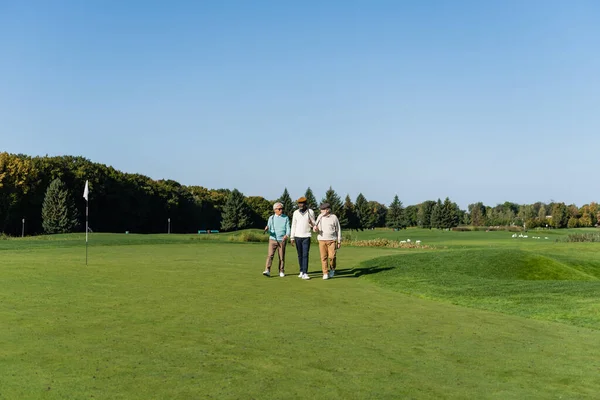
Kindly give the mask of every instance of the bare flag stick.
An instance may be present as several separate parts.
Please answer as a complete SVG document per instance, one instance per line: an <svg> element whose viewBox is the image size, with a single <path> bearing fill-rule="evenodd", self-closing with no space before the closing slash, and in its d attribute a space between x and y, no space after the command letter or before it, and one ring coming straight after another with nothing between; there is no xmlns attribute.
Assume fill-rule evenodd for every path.
<svg viewBox="0 0 600 400"><path fill-rule="evenodd" d="M88 213L89 197L89 187L87 179L86 181L83 196L83 197L86 201L86 224L85 228L86 232L86 267L88 264L88 230L89 232L88 223L88 219L89 211Z"/></svg>

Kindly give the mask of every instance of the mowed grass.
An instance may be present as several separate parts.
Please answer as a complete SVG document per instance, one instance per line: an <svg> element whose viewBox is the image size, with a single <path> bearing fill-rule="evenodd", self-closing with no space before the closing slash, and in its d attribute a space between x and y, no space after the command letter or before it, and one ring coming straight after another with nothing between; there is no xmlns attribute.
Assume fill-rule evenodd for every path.
<svg viewBox="0 0 600 400"><path fill-rule="evenodd" d="M468 233L472 239L437 240L440 250L399 250L343 247L339 254L340 269L335 279L324 281L320 277L317 247L312 248L310 268L315 280L299 280L294 248L288 247L288 277L263 278L266 245L233 243L181 235L94 235L87 268L80 235L0 241L0 326L0 399L185 399L206 398L267 399L316 397L348 399L381 398L594 398L600 390L600 343L598 330L507 314L520 313L499 306L499 312L478 309L487 307L471 301L466 307L449 303L463 295L464 287L449 297L438 295L424 298L457 276L477 282L484 280L492 292L508 282L548 283L541 274L553 274L553 282L594 283L595 247L574 247L563 243L511 242L506 231L490 240L480 232ZM416 282L417 296L403 293L407 275ZM508 254L514 255L501 266L493 267ZM420 267L424 272L421 278L413 278ZM548 287L536 287L541 297ZM515 266L519 262L529 267L527 271ZM553 254L547 264L543 254Z"/></svg>

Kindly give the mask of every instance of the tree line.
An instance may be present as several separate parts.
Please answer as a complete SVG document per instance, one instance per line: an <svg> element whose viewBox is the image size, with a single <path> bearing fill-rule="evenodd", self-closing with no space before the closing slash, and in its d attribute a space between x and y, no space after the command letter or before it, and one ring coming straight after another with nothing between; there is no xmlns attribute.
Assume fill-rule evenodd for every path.
<svg viewBox="0 0 600 400"><path fill-rule="evenodd" d="M292 214L296 204L286 188L278 199L270 200L260 196L246 196L236 189L210 189L199 186L184 186L173 180L154 180L144 175L121 172L109 166L75 156L38 157L0 152L0 232L11 235L20 235L24 218L27 234L84 231L85 201L82 196L85 180L90 182L89 204L90 226L94 231L111 232L159 233L166 232L169 219L172 232L187 233L203 230L219 230L228 231L250 228L263 228L275 201L281 202L287 215ZM434 229L449 229L462 224L479 226L524 225L528 228L551 226L556 228L594 226L599 222L600 210L595 202L579 207L559 203L520 205L508 202L492 207L478 203L470 204L467 210L462 210L450 198L425 201L416 205L404 206L397 194L388 205L369 200L360 192L353 202L348 194L342 199L331 186L318 202L310 187L302 194L307 198L309 207L317 211L320 202L329 202L344 229L357 230L385 227L396 229L411 227Z"/></svg>

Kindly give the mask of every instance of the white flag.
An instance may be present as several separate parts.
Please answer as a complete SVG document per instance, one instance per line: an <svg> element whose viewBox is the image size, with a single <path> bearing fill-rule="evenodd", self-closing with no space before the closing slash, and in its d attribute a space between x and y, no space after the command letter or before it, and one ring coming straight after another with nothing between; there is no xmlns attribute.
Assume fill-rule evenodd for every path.
<svg viewBox="0 0 600 400"><path fill-rule="evenodd" d="M88 185L88 181L86 180L83 196L86 201L88 201L89 191Z"/></svg>

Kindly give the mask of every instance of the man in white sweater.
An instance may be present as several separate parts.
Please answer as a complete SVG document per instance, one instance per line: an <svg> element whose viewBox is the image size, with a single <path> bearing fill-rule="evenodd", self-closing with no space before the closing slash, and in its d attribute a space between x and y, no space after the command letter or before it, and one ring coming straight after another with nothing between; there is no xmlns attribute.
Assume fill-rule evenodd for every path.
<svg viewBox="0 0 600 400"><path fill-rule="evenodd" d="M291 233L290 237L292 245L296 247L300 271L299 277L306 280L311 279L308 275L308 264L310 245L312 232L312 228L315 224L315 219L314 212L310 209L308 209L306 204L307 200L305 197L300 197L297 201L298 205L298 209L294 211L292 219L291 229Z"/></svg>
<svg viewBox="0 0 600 400"><path fill-rule="evenodd" d="M331 213L331 209L329 203L323 203L320 207L320 214L313 229L318 235L319 247L322 265L323 279L328 279L334 277L336 266L336 255L337 251L341 246L341 229L338 217Z"/></svg>

